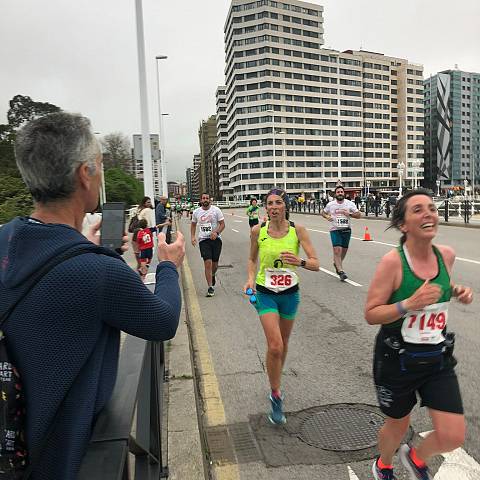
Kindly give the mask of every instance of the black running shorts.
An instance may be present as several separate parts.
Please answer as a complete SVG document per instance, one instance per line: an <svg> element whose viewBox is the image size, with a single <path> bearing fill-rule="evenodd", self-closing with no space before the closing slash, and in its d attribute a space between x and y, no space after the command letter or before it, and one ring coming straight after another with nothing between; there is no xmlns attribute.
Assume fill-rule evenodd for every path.
<svg viewBox="0 0 480 480"><path fill-rule="evenodd" d="M214 262L218 262L221 253L222 247L222 243L221 239L217 237L215 240L207 239L203 240L199 242L199 246L201 255L204 261L207 260L211 260Z"/></svg>
<svg viewBox="0 0 480 480"><path fill-rule="evenodd" d="M458 380L454 369L456 362L454 357L447 358L442 369L437 366L429 367L414 373L402 371L397 351L391 349L384 344L382 332L378 334L376 341L373 369L373 373L377 396L381 411L390 418L400 419L409 414L417 402L417 393L421 400L421 406L449 413L463 414L463 405Z"/></svg>

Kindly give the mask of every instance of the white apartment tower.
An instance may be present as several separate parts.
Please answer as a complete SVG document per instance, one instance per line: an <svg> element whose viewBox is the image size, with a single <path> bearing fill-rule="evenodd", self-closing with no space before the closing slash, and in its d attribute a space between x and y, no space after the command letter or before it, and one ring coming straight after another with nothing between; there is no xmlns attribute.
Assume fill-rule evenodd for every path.
<svg viewBox="0 0 480 480"><path fill-rule="evenodd" d="M272 185L285 186L289 193L319 194L340 182L346 187L360 190L367 185L376 190L398 188L398 165L404 165L401 175L404 183L412 182L423 162L423 67L401 59L364 51L339 51L323 49L323 6L295 0L289 2L233 0L225 23L226 91L230 185L236 198L247 198L265 193Z"/></svg>
<svg viewBox="0 0 480 480"><path fill-rule="evenodd" d="M162 194L162 184L160 160L159 138L159 134L150 134L150 140L152 163L152 176L154 184L154 197L159 198ZM143 180L143 159L142 134L133 134L133 158L135 175L137 179Z"/></svg>

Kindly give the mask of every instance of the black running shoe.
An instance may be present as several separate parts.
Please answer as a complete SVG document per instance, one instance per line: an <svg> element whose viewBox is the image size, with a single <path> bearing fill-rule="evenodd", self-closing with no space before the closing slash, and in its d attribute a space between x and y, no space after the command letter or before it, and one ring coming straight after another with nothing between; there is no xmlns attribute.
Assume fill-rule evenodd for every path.
<svg viewBox="0 0 480 480"><path fill-rule="evenodd" d="M213 297L214 295L214 291L213 287L209 287L207 291L206 297Z"/></svg>
<svg viewBox="0 0 480 480"><path fill-rule="evenodd" d="M348 277L344 271L338 271L338 273L339 277L342 282L345 281Z"/></svg>

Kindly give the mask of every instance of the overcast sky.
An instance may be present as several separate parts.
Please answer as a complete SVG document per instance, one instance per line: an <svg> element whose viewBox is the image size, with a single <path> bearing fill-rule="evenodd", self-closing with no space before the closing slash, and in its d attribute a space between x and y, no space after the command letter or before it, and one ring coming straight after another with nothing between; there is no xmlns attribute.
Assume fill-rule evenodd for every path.
<svg viewBox="0 0 480 480"><path fill-rule="evenodd" d="M103 134L120 131L130 136L140 132L140 122L134 0L65 1L3 0L0 4L0 123L5 123L9 100L16 94L28 95L37 101L50 102L68 111L79 112L91 119L94 130ZM165 117L166 151L168 179L184 181L186 167L191 166L192 156L199 151L197 130L201 120L215 113L215 91L217 86L224 83L224 60L223 29L230 2L226 0L143 0L150 125L151 133L158 132L155 56L161 54L170 57L160 63L162 107L171 116ZM425 76L458 65L461 70L480 72L480 0L313 0L324 7L325 47L341 50L361 48L404 58L425 65Z"/></svg>

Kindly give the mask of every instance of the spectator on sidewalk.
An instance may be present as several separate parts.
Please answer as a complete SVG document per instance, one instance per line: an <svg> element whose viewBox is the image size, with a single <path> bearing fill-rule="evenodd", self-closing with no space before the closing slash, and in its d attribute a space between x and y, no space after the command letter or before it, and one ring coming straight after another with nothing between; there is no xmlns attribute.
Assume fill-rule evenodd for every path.
<svg viewBox="0 0 480 480"><path fill-rule="evenodd" d="M16 134L16 160L23 178L34 199L34 210L30 217L16 218L0 228L0 305L12 304L18 298L23 298L2 326L12 362L19 371L26 402L26 420L25 427L27 450L39 454L30 480L63 480L76 478L97 417L111 395L116 379L121 330L141 338L154 341L172 339L177 329L181 306L177 268L182 262L185 250L183 236L179 233L176 243L167 246L161 234L159 241L155 294L149 291L135 272L117 255L112 256L95 253L86 253L64 261L48 273L24 296L18 294L31 275L62 253L93 247L92 243L99 243L99 223L91 227L87 238L80 233L85 213L97 208L102 177L102 154L87 118L64 112L57 112L30 122Z"/></svg>
<svg viewBox="0 0 480 480"><path fill-rule="evenodd" d="M157 225L166 223L168 219L167 204L168 200L166 196L161 196L159 201L155 209L155 222ZM167 224L166 226L162 228L163 229L158 231L165 233L166 234L168 226Z"/></svg>
<svg viewBox="0 0 480 480"><path fill-rule="evenodd" d="M137 214L138 220L146 219L148 227L153 227L155 224L155 220L153 212L152 200L148 196L144 196L137 210Z"/></svg>

